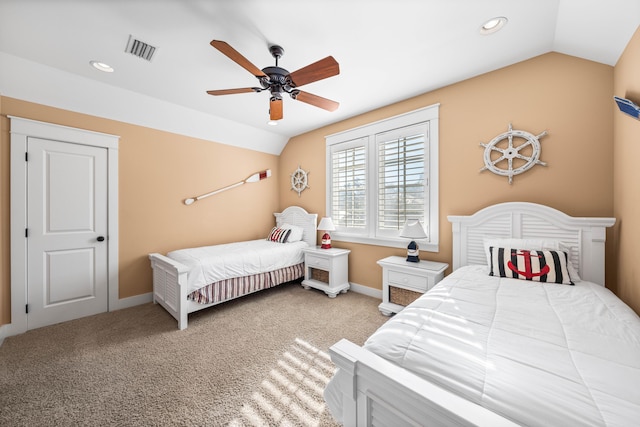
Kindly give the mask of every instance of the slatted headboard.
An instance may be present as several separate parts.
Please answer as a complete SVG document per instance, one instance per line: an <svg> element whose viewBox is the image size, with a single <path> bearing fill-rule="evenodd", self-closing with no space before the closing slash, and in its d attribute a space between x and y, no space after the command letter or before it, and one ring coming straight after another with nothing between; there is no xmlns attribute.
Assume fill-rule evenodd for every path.
<svg viewBox="0 0 640 427"><path fill-rule="evenodd" d="M286 223L292 225L298 226L303 228L303 240L307 242L312 247L316 246L317 240L317 233L316 229L317 225L317 214L310 214L303 208L296 206L291 206L279 213L274 213L276 220L276 225L279 226Z"/></svg>
<svg viewBox="0 0 640 427"><path fill-rule="evenodd" d="M605 250L606 228L614 225L616 218L572 217L562 212L547 206L526 202L508 202L487 207L469 216L447 216L453 227L453 269L468 265L478 264L487 265L483 241L485 236L508 238L530 238L556 240L561 241L571 248L571 261L577 268L582 279L603 285L605 281Z"/></svg>

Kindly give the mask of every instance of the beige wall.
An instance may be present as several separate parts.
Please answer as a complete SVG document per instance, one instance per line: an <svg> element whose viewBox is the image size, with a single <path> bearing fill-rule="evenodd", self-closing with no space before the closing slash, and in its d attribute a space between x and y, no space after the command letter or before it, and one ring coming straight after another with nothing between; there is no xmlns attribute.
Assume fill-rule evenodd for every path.
<svg viewBox="0 0 640 427"><path fill-rule="evenodd" d="M274 223L273 212L278 211L278 156L242 149L123 123L57 109L0 96L0 174L1 178L0 215L0 263L2 267L0 279L0 324L10 323L9 146L10 115L112 134L120 135L119 154L119 262L119 293L121 298L147 293L152 291L151 270L147 255L152 252L165 252L178 248L265 237ZM184 206L182 199L205 193L245 179L255 171L272 169L272 178L236 188L200 201L191 206Z"/></svg>
<svg viewBox="0 0 640 427"><path fill-rule="evenodd" d="M436 253L421 252L421 257L451 263L451 228L445 216L470 214L487 205L508 201L527 201L546 204L575 216L611 216L613 212L613 124L612 113L613 67L554 53L549 53L527 61L425 94L291 139L280 157L280 187L287 188L289 175L299 164L309 172L310 186L299 199L294 191L280 193L280 207L296 203L320 215L325 214L325 136L354 127L440 102L440 251ZM514 127L537 134L547 129L549 135L541 138L541 160L548 163L548 167L536 166L522 175L516 176L512 185L503 177L479 170L483 165L483 149L478 145L505 131L511 121ZM404 249L345 243L333 240L334 245L351 249L349 270L350 281L381 290L381 270L375 262L384 256L406 254ZM610 284L615 283L613 251L609 250L607 258L607 279ZM614 248L611 232L607 249Z"/></svg>
<svg viewBox="0 0 640 427"><path fill-rule="evenodd" d="M611 216L615 213L628 238L620 238L619 295L640 312L634 265L639 223L630 224L628 218L636 218L639 205L637 192L633 187L640 172L634 171L639 131L637 122L613 113L614 68L556 53L551 53L292 138L279 157L16 100L0 96L0 298L0 325L10 322L9 221L9 121L6 114L120 135L120 298L151 292L151 274L147 254L189 246L261 237L267 233L273 221L272 213L290 205L299 205L322 216L325 210L325 136L367 123L440 102L440 252L422 254L423 258L451 262L451 234L447 214L470 214L487 205L507 201L528 201L543 203L577 216ZM542 159L548 167L537 166L516 178L511 186L505 178L479 171L483 164L480 144L505 131L510 121L515 128L537 133L547 130L549 135L541 139ZM382 273L374 261L389 255L404 255L402 249L334 242L335 246L350 248L350 281L380 290ZM615 93L639 97L639 37L637 33L615 70ZM180 200L243 180L254 171L272 168L273 178L225 192L186 208ZM299 165L309 172L309 187L300 197L290 189L290 175ZM610 288L617 291L613 232L608 234L607 281ZM614 134L618 151L614 169Z"/></svg>
<svg viewBox="0 0 640 427"><path fill-rule="evenodd" d="M638 264L640 257L640 194L638 187L640 180L640 121L625 115L614 106L614 169L613 173L614 185L614 214L620 222L616 228L617 278L617 295L640 314L640 268ZM626 48L615 67L614 78L614 95L627 98L640 105L640 27Z"/></svg>

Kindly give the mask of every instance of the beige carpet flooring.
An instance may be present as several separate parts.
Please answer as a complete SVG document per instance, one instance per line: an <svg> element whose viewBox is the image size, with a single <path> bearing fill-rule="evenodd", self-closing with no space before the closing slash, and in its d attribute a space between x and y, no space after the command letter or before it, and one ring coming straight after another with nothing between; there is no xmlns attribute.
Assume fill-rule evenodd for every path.
<svg viewBox="0 0 640 427"><path fill-rule="evenodd" d="M302 289L298 283L290 283L191 314L187 330L179 331L175 320L158 305L148 304L29 331L22 335L6 338L0 349L0 426L335 426L321 395L335 368L328 356L329 347L343 337L360 344L387 319L376 310L379 300L351 292L330 299L320 291Z"/></svg>

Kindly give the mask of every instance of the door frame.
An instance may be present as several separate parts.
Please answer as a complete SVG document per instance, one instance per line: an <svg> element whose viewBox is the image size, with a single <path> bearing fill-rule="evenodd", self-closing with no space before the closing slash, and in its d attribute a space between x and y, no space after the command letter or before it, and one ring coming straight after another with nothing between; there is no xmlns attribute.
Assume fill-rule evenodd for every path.
<svg viewBox="0 0 640 427"><path fill-rule="evenodd" d="M27 298L27 239L24 234L27 227L27 163L25 159L28 138L31 137L105 148L107 149L107 189L108 205L107 209L108 245L107 253L108 311L112 311L118 308L119 294L118 264L119 250L118 205L118 154L119 136L53 124L8 115L10 122L11 145L10 149L11 179L10 185L11 251L11 321L8 336L26 332L28 327L26 310Z"/></svg>

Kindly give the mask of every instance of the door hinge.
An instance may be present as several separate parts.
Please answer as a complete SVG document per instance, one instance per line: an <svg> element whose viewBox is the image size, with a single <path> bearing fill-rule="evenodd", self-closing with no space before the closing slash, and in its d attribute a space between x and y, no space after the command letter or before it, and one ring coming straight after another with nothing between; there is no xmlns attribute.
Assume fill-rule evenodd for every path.
<svg viewBox="0 0 640 427"><path fill-rule="evenodd" d="M29 304L26 304L25 309L26 314L30 313L29 312Z"/></svg>
<svg viewBox="0 0 640 427"><path fill-rule="evenodd" d="M25 161L28 162L28 152L25 152Z"/></svg>
<svg viewBox="0 0 640 427"><path fill-rule="evenodd" d="M28 237L29 232L28 234L28 228L26 228L25 231L25 238L29 238Z"/></svg>

